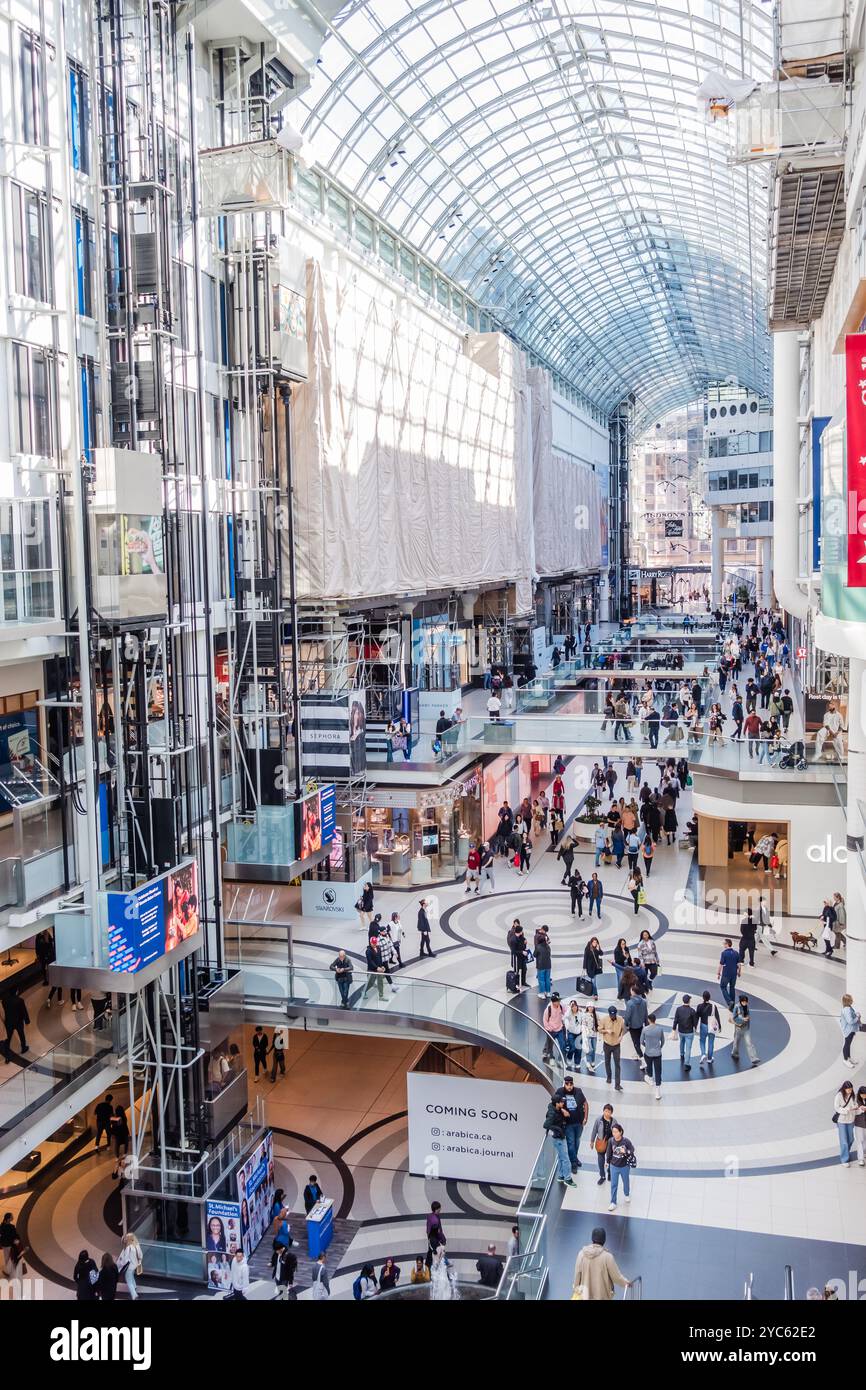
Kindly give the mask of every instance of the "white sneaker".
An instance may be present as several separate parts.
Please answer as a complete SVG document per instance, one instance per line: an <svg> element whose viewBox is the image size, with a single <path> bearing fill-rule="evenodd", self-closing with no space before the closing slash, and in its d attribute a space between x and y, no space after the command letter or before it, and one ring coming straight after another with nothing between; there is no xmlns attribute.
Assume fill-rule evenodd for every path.
<svg viewBox="0 0 866 1390"><path fill-rule="evenodd" d="M613 1213L616 1209L616 1203L611 1203L608 1207L608 1211Z"/></svg>
<svg viewBox="0 0 866 1390"><path fill-rule="evenodd" d="M702 1054L700 1057L699 1061L699 1065L703 1065L705 1064L707 1060L706 1056Z"/></svg>
<svg viewBox="0 0 866 1390"><path fill-rule="evenodd" d="M856 1063L852 1060L847 1060L843 1059L845 1065L852 1069L856 1068Z"/></svg>
<svg viewBox="0 0 866 1390"><path fill-rule="evenodd" d="M46 1004L46 1008L49 1009L52 1007L52 1001L49 999L47 999Z"/></svg>
<svg viewBox="0 0 866 1390"><path fill-rule="evenodd" d="M645 1072L646 1070L646 1062L642 1057L639 1061L640 1069Z"/></svg>
<svg viewBox="0 0 866 1390"><path fill-rule="evenodd" d="M662 1093L660 1088L656 1088L655 1097L658 1102L662 1099Z"/></svg>
<svg viewBox="0 0 866 1390"><path fill-rule="evenodd" d="M627 1204L631 1201L630 1195L626 1195L624 1199Z"/></svg>
<svg viewBox="0 0 866 1390"><path fill-rule="evenodd" d="M651 1075L647 1074L642 1078L648 1085L653 1086L653 1079Z"/></svg>
<svg viewBox="0 0 866 1390"><path fill-rule="evenodd" d="M858 1159L858 1166L862 1167L866 1166L866 1160L862 1159Z"/></svg>

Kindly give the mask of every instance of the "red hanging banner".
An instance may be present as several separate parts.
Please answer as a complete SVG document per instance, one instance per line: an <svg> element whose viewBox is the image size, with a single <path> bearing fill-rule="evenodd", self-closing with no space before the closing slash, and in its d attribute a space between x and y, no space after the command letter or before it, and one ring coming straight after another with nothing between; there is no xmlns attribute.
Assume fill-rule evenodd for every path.
<svg viewBox="0 0 866 1390"><path fill-rule="evenodd" d="M847 551L848 555L847 578L848 587L858 588L866 587L866 332L846 336L846 400L847 412L846 427L847 449Z"/></svg>

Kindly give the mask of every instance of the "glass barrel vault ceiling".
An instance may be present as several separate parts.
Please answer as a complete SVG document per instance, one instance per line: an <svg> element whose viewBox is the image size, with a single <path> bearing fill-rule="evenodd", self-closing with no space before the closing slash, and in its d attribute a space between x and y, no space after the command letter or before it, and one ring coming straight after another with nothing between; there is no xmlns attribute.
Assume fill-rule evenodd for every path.
<svg viewBox="0 0 866 1390"><path fill-rule="evenodd" d="M545 0L351 0L331 21L313 83L301 99L301 121L321 167L457 281L522 342L607 411L634 391L641 417L655 416L702 393L706 382L736 376L743 385L769 392L769 354L763 289L767 212L766 171L730 165L726 122L708 126L698 108L695 89L710 68L764 80L772 72L772 6L757 0Z"/></svg>

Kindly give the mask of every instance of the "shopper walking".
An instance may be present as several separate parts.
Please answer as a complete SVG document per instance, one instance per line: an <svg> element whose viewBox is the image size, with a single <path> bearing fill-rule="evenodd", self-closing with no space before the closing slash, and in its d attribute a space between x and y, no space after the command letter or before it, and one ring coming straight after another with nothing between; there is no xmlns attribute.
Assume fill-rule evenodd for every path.
<svg viewBox="0 0 866 1390"><path fill-rule="evenodd" d="M87 1249L81 1250L73 1271L73 1280L76 1290L76 1300L81 1301L96 1301L98 1296L97 1291L99 1272L95 1262L90 1256Z"/></svg>
<svg viewBox="0 0 866 1390"><path fill-rule="evenodd" d="M278 1070L281 1076L285 1076L285 1040L282 1028L278 1026L274 1030L270 1053L271 1065L270 1076L271 1084L275 1083Z"/></svg>
<svg viewBox="0 0 866 1390"><path fill-rule="evenodd" d="M642 904L646 898L646 891L644 885L643 877L640 869L635 868L629 876L627 882L627 890L632 898L634 906L634 914L637 915Z"/></svg>
<svg viewBox="0 0 866 1390"><path fill-rule="evenodd" d="M97 1103L94 1114L96 1134L94 1151L98 1151L101 1137L105 1135L107 1148L111 1147L111 1123L114 1112L114 1095L108 1092L103 1101Z"/></svg>
<svg viewBox="0 0 866 1390"><path fill-rule="evenodd" d="M652 836L649 832L645 836L641 847L641 851L643 862L643 871L647 880L651 873L655 848Z"/></svg>
<svg viewBox="0 0 866 1390"><path fill-rule="evenodd" d="M583 1043L583 1032L582 1021L584 1010L580 1001L573 997L568 1003L563 1015L564 1033L563 1039L565 1058L568 1065L574 1064L576 1071L580 1071Z"/></svg>
<svg viewBox="0 0 866 1390"><path fill-rule="evenodd" d="M860 1086L857 1091L856 1098L857 1108L854 1121L854 1134L858 1157L858 1165L862 1167L866 1166L866 1086Z"/></svg>
<svg viewBox="0 0 866 1390"><path fill-rule="evenodd" d="M842 1056L846 1065L853 1069L856 1065L851 1056L852 1045L855 1037L860 1030L861 1020L861 1015L854 1007L853 997L846 992L841 999L842 1006L839 1018L839 1022L843 1040Z"/></svg>
<svg viewBox="0 0 866 1390"><path fill-rule="evenodd" d="M626 1288L631 1287L631 1282L621 1272L613 1256L605 1248L606 1234L604 1228L598 1227L592 1230L592 1243L582 1248L578 1253L573 1280L572 1299L580 1301L609 1301L614 1298L616 1285Z"/></svg>
<svg viewBox="0 0 866 1390"><path fill-rule="evenodd" d="M601 917L601 905L604 894L604 888L597 872L593 872L587 886L588 912L591 917L594 907L600 921Z"/></svg>
<svg viewBox="0 0 866 1390"><path fill-rule="evenodd" d="M377 937L373 937L369 940L365 955L367 979L362 998L362 1004L375 983L377 989L379 1001L384 1001L385 966L379 949Z"/></svg>
<svg viewBox="0 0 866 1390"><path fill-rule="evenodd" d="M740 964L744 962L747 952L749 956L749 963L753 968L755 964L755 955L757 924L754 922L752 909L748 907L746 917L740 924L740 935L738 956Z"/></svg>
<svg viewBox="0 0 866 1390"><path fill-rule="evenodd" d="M542 927L536 932L533 946L538 998L546 999L550 997L551 985L552 956L549 936L546 927Z"/></svg>
<svg viewBox="0 0 866 1390"><path fill-rule="evenodd" d="M226 1295L226 1300L239 1301L245 1301L247 1291L249 1287L249 1267L242 1249L238 1249L229 1265L229 1289Z"/></svg>
<svg viewBox="0 0 866 1390"><path fill-rule="evenodd" d="M637 987L633 986L625 1009L624 1022L629 1032L641 1070L646 1070L646 1064L644 1060L641 1045L641 1036L648 1019L648 1009L645 999Z"/></svg>
<svg viewBox="0 0 866 1390"><path fill-rule="evenodd" d="M111 1137L115 1153L115 1166L112 1176L116 1179L121 1176L122 1167L121 1160L127 1157L130 1135L127 1117L123 1105L117 1104L111 1120Z"/></svg>
<svg viewBox="0 0 866 1390"><path fill-rule="evenodd" d="M738 1061L741 1043L745 1048L746 1052L753 1067L759 1064L759 1058L751 1034L751 1015L748 995L740 994L733 1010L734 1037L731 1053L732 1060Z"/></svg>
<svg viewBox="0 0 866 1390"><path fill-rule="evenodd" d="M741 958L738 951L734 951L731 938L725 938L723 948L720 957L717 975L721 991L729 1010L733 1010L735 1003L736 984L741 972Z"/></svg>
<svg viewBox="0 0 866 1390"><path fill-rule="evenodd" d="M372 923L374 900L374 890L371 882L367 881L363 886L357 906L361 928L369 928Z"/></svg>
<svg viewBox="0 0 866 1390"><path fill-rule="evenodd" d="M612 1131L614 1108L608 1103L603 1108L601 1115L596 1118L590 1136L590 1145L595 1153L599 1174L597 1185L603 1185L606 1180L610 1182L609 1157L609 1148Z"/></svg>
<svg viewBox="0 0 866 1390"><path fill-rule="evenodd" d="M557 1179L561 1185L575 1186L571 1171L566 1136L566 1130L568 1122L568 1112L565 1102L551 1098L548 1105L543 1127L550 1139L556 1155Z"/></svg>
<svg viewBox="0 0 866 1390"><path fill-rule="evenodd" d="M258 1083L260 1070L265 1073L267 1072L267 1058L269 1047L269 1037L260 1024L256 1025L252 1039L252 1051L254 1066L254 1081Z"/></svg>
<svg viewBox="0 0 866 1390"><path fill-rule="evenodd" d="M349 1008L349 998L353 977L353 965L345 950L341 949L329 968L334 973L341 1003L341 1008L345 1009ZM258 1080L258 1065L255 1078Z"/></svg>
<svg viewBox="0 0 866 1390"><path fill-rule="evenodd" d="M655 1084L655 1099L661 1101L662 1063L662 1055L665 1039L664 1031L658 1023L656 1015L653 1013L648 1015L647 1020L641 1035L641 1043L646 1070L644 1079L649 1085Z"/></svg>
<svg viewBox="0 0 866 1390"><path fill-rule="evenodd" d="M393 911L386 926L387 933L393 947L396 960L397 967L402 969L403 965L401 948L405 933L400 916L397 911Z"/></svg>
<svg viewBox="0 0 866 1390"><path fill-rule="evenodd" d="M830 960L833 956L835 947L837 914L831 899L827 898L824 902L819 920L823 923L821 935L824 943L824 957Z"/></svg>
<svg viewBox="0 0 866 1390"><path fill-rule="evenodd" d="M143 1258L142 1251L136 1236L131 1232L127 1232L122 1239L120 1253L117 1262L117 1269L124 1279L131 1299L135 1300L139 1297L135 1278L142 1274Z"/></svg>
<svg viewBox="0 0 866 1390"><path fill-rule="evenodd" d="M489 885L490 894L495 891L495 880L493 868L495 858L489 842L485 841L481 846L480 855L480 866L481 886Z"/></svg>
<svg viewBox="0 0 866 1390"><path fill-rule="evenodd" d="M846 1079L835 1096L833 1118L837 1126L838 1139L840 1152L840 1163L848 1167L855 1141L855 1122L858 1108L856 1095L852 1083Z"/></svg>
<svg viewBox="0 0 866 1390"><path fill-rule="evenodd" d="M635 951L638 959L647 976L648 988L652 989L652 984L658 973L660 965L657 947L653 940L649 930L645 928L641 933Z"/></svg>
<svg viewBox="0 0 866 1390"><path fill-rule="evenodd" d="M517 978L517 982L521 988L527 988L528 944L521 924L519 919L515 919L508 934L507 942L511 955L511 967Z"/></svg>
<svg viewBox="0 0 866 1390"><path fill-rule="evenodd" d="M633 1144L626 1138L622 1126L614 1120L612 1128L610 1148L611 1198L608 1210L612 1212L616 1209L619 1186L622 1185L625 1204L630 1203L630 1170L636 1166L636 1157Z"/></svg>
<svg viewBox="0 0 866 1390"><path fill-rule="evenodd" d="M417 922L417 927L420 937L419 961L425 954L431 958L436 954L432 952L430 936L431 928L427 911L428 905L427 899L422 898L419 903Z"/></svg>
<svg viewBox="0 0 866 1390"><path fill-rule="evenodd" d="M598 1033L603 1045L603 1051L606 1079L609 1085L615 1077L615 1091L622 1091L621 1080L621 1042L625 1029L625 1023L618 1014L615 1006L611 1005L605 1014L602 1014L598 1021ZM612 1064L614 1077L612 1078Z"/></svg>
<svg viewBox="0 0 866 1390"><path fill-rule="evenodd" d="M4 1049L4 1061L8 1064L11 1057L11 1041L13 1034L17 1032L20 1054L26 1053L29 1049L24 1029L31 1021L26 1005L17 986L13 986L5 995L3 999L3 1011L6 1034Z"/></svg>
<svg viewBox="0 0 866 1390"><path fill-rule="evenodd" d="M119 1277L119 1270L111 1254L107 1252L102 1255L96 1286L97 1296L101 1302L116 1302L116 1294Z"/></svg>
<svg viewBox="0 0 866 1390"><path fill-rule="evenodd" d="M598 1031L598 1023L595 1009L591 1006L584 1006L581 1011L582 1041L582 1053L586 1056L587 1070L590 1074L594 1074L596 1070L596 1055Z"/></svg>
<svg viewBox="0 0 866 1390"><path fill-rule="evenodd" d="M286 1246L280 1246L274 1251L273 1266L273 1275L276 1292L274 1296L275 1300L288 1301L296 1299L297 1295L294 1285L297 1268L297 1254Z"/></svg>
<svg viewBox="0 0 866 1390"><path fill-rule="evenodd" d="M569 876L568 883L570 893L571 913L574 917L576 910L578 917L583 918L583 900L587 891L587 887L579 870L575 869Z"/></svg>
<svg viewBox="0 0 866 1390"><path fill-rule="evenodd" d="M702 999L695 1011L698 1023L700 1050L701 1054L699 1062L700 1066L713 1062L715 1039L721 1032L721 1022L717 1007L712 1001L710 992L705 990L702 995Z"/></svg>
<svg viewBox="0 0 866 1390"><path fill-rule="evenodd" d="M589 980L592 986L592 998L598 1000L597 978L604 973L604 964L602 948L597 937L592 937L585 947L583 961L583 976Z"/></svg>
<svg viewBox="0 0 866 1390"><path fill-rule="evenodd" d="M840 950L846 943L847 909L844 898L840 892L834 892L832 902L836 917L834 928L834 950Z"/></svg>
<svg viewBox="0 0 866 1390"><path fill-rule="evenodd" d="M556 856L557 862L562 860L563 868L563 872L561 880L563 886L567 884L572 872L572 867L575 855L575 845L574 841L571 837L567 837L560 845Z"/></svg>
<svg viewBox="0 0 866 1390"><path fill-rule="evenodd" d="M565 1044L564 1039L565 1032L564 1021L564 1013L561 1002L561 996L556 992L552 992L542 1015L542 1024L545 1034L545 1041L541 1060L546 1063L551 1061L556 1046L559 1050L564 1061Z"/></svg>
<svg viewBox="0 0 866 1390"><path fill-rule="evenodd" d="M675 1012L673 1021L672 1036L679 1038L680 1059L685 1071L691 1071L690 1059L694 1040L697 1017L695 1010L691 1007L690 994L683 994L682 1002Z"/></svg>

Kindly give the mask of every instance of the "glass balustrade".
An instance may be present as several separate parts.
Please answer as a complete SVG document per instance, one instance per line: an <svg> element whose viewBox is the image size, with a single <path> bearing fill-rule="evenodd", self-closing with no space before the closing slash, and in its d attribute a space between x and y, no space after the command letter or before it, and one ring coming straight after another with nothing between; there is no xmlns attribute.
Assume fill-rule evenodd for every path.
<svg viewBox="0 0 866 1390"><path fill-rule="evenodd" d="M113 1025L89 1023L53 1047L39 1054L27 1054L28 1065L0 1080L0 1139L10 1138L20 1128L30 1122L37 1111L54 1100L63 1092L82 1083L114 1053Z"/></svg>

